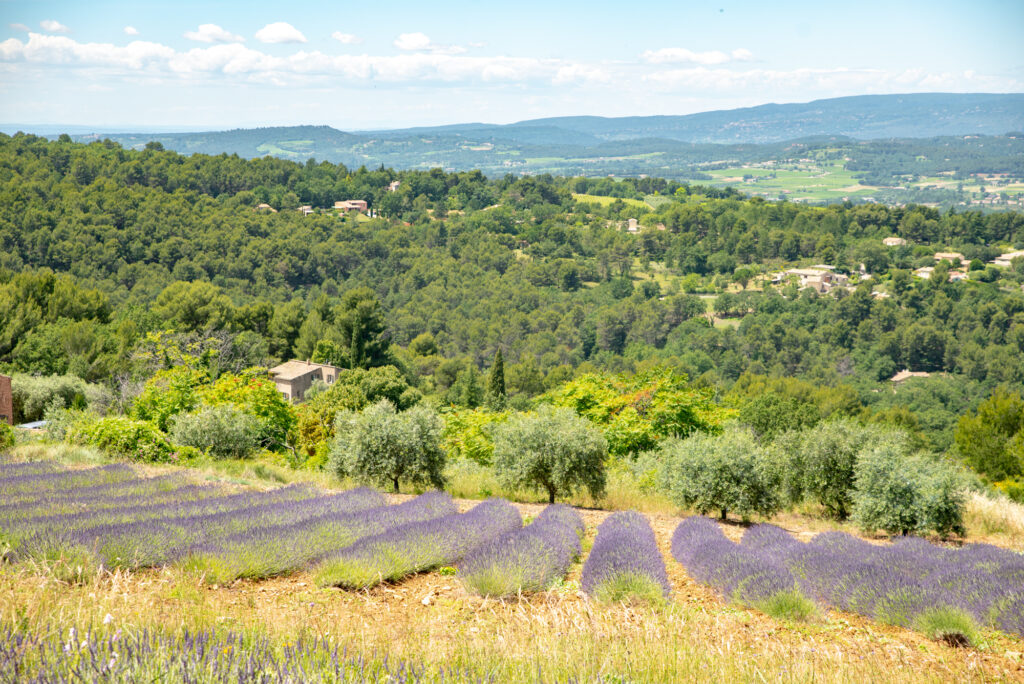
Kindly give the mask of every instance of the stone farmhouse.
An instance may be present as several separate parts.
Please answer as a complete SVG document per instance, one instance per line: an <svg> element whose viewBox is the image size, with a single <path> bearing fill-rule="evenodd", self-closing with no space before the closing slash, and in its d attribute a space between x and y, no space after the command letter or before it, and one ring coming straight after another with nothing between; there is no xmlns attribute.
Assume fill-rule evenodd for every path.
<svg viewBox="0 0 1024 684"><path fill-rule="evenodd" d="M336 201L334 205L334 209L342 211L348 211L355 210L364 213L368 210L368 203L364 200L342 200L340 201Z"/></svg>
<svg viewBox="0 0 1024 684"><path fill-rule="evenodd" d="M314 380L320 380L329 385L333 384L337 380L339 369L331 365L313 363L309 361L292 360L269 369L270 377L275 383L277 389L286 400L296 403L304 401L306 393L312 385Z"/></svg>

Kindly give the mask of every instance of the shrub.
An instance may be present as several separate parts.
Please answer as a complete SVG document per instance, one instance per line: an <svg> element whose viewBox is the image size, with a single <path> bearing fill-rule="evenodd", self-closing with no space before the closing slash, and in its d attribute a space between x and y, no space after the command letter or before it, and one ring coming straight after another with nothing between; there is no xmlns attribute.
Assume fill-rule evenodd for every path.
<svg viewBox="0 0 1024 684"><path fill-rule="evenodd" d="M244 458L250 456L256 449L259 443L260 425L254 417L230 404L215 406L206 406L194 413L180 414L171 419L170 437L175 444L194 447L206 451L216 458Z"/></svg>
<svg viewBox="0 0 1024 684"><path fill-rule="evenodd" d="M400 482L429 486L442 487L444 483L442 475L446 457L440 445L443 423L437 413L428 407L418 406L399 413L390 401L383 400L358 413L349 411L338 415L335 430L336 434L330 450L331 468L340 477L351 475L360 480L380 484L392 484L395 492L399 491Z"/></svg>
<svg viewBox="0 0 1024 684"><path fill-rule="evenodd" d="M779 509L778 480L765 451L756 441L748 430L732 425L720 437L698 433L686 439L669 443L662 448L663 462L660 478L661 488L680 507L692 509L701 514L717 511L723 520L730 510L746 518L753 514L769 516Z"/></svg>
<svg viewBox="0 0 1024 684"><path fill-rule="evenodd" d="M490 466L493 459L494 445L490 434L492 427L508 418L509 412L495 412L485 409L479 408L460 410L445 415L445 426L443 434L443 446L450 460L467 459L483 466Z"/></svg>
<svg viewBox="0 0 1024 684"><path fill-rule="evenodd" d="M652 529L646 517L634 511L620 511L609 516L599 527L591 552L583 566L581 584L585 592L600 601L615 602L625 600L636 600L657 603L670 596L671 590L665 566Z"/></svg>
<svg viewBox="0 0 1024 684"><path fill-rule="evenodd" d="M915 627L931 639L944 642L952 646L970 646L977 643L978 635L977 624L973 618L964 611L949 607L942 607L929 610L919 615L915 621Z"/></svg>
<svg viewBox="0 0 1024 684"><path fill-rule="evenodd" d="M43 419L47 410L66 408L82 409L92 407L103 412L112 400L109 390L102 386L88 383L80 378L70 375L59 375L39 377L19 374L13 374L12 379L12 396L15 422L29 422Z"/></svg>
<svg viewBox="0 0 1024 684"><path fill-rule="evenodd" d="M231 404L255 419L257 444L273 449L279 449L287 443L288 436L296 421L294 409L277 390L275 385L264 373L263 369L251 369L239 374L223 374L211 385L200 388L199 394L203 403L211 405Z"/></svg>
<svg viewBox="0 0 1024 684"><path fill-rule="evenodd" d="M15 436L14 429L9 425L1 420L0 421L0 453L13 446L15 442Z"/></svg>
<svg viewBox="0 0 1024 684"><path fill-rule="evenodd" d="M92 445L112 455L143 461L166 461L171 459L174 451L166 436L151 423L122 416L107 416L90 421L85 420L76 423L68 430L66 438L72 443Z"/></svg>
<svg viewBox="0 0 1024 684"><path fill-rule="evenodd" d="M950 466L923 455L905 456L890 444L866 451L858 460L855 477L857 490L854 499L853 519L864 529L870 531L878 529L894 534L922 533L932 531L946 536L951 532L964 535L963 512L965 501L964 485L960 473Z"/></svg>
<svg viewBox="0 0 1024 684"><path fill-rule="evenodd" d="M594 498L603 496L606 479L604 462L607 454L607 443L601 433L584 418L577 416L571 409L543 407L536 413L516 415L493 428L495 474L503 486L510 488L533 488L547 492L549 503L554 503L556 496L571 494L581 487L585 487Z"/></svg>
<svg viewBox="0 0 1024 684"><path fill-rule="evenodd" d="M135 400L132 409L132 414L135 418L152 422L162 430L167 430L172 416L194 410L200 404L199 387L209 381L206 372L183 366L177 366L172 368L159 371L147 381L142 391Z"/></svg>

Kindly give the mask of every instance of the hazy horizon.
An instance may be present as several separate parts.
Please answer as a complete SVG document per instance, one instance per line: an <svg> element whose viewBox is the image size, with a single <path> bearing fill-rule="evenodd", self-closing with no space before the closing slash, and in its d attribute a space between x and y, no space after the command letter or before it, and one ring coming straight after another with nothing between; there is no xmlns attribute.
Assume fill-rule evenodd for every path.
<svg viewBox="0 0 1024 684"><path fill-rule="evenodd" d="M1012 26L1024 25L1024 3L996 0L975 3L969 12L952 2L862 3L854 7L833 7L803 0L771 4L748 2L647 3L641 12L626 12L612 3L544 3L528 0L509 6L481 6L460 2L421 4L395 0L385 15L370 6L341 7L324 1L286 7L270 2L176 3L172 12L162 5L103 1L89 3L5 1L0 30L0 120L42 126L83 126L106 130L218 130L310 123L355 131L474 122L501 123L558 116L674 115L856 95L931 92L1024 92L1024 55Z"/></svg>

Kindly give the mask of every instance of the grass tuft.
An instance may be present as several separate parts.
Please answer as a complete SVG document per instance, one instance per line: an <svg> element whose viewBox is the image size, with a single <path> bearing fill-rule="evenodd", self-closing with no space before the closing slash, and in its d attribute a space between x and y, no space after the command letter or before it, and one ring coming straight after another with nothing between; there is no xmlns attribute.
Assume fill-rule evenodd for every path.
<svg viewBox="0 0 1024 684"><path fill-rule="evenodd" d="M595 597L598 601L611 603L616 602L657 604L664 603L665 599L661 585L645 576L631 573L618 573L602 583L595 593Z"/></svg>
<svg viewBox="0 0 1024 684"><path fill-rule="evenodd" d="M930 638L937 641L941 641L952 647L970 647L978 642L978 628L974 619L963 611L949 607L941 607L926 611L917 618L915 624L916 628Z"/></svg>
<svg viewBox="0 0 1024 684"><path fill-rule="evenodd" d="M814 602L796 590L778 592L766 599L756 603L753 607L776 619L792 621L805 621L816 615L818 610Z"/></svg>

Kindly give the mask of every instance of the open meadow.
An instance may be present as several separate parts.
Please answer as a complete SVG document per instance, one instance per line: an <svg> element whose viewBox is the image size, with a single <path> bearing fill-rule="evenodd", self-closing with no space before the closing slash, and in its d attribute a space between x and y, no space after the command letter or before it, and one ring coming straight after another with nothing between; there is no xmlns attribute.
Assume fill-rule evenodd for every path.
<svg viewBox="0 0 1024 684"><path fill-rule="evenodd" d="M533 504L453 499L442 493L383 495L368 489L331 491L309 484L242 486L237 477L174 467L91 466L22 461L0 463L0 524L6 561L0 569L0 679L7 681L57 680L138 681L161 672L171 680L224 681L366 681L1012 681L1024 678L1021 606L1024 566L1020 555L986 543L955 549L924 542L890 544L882 538L860 539L825 521L788 512L755 527L663 512L626 513ZM926 633L913 617L944 602L983 617L969 647L950 637ZM972 539L1021 548L1021 521L972 506ZM796 589L810 600L781 610L761 600ZM906 590L928 584L927 606L908 599ZM853 547L857 561L835 554ZM970 587L941 577L971 578ZM860 574L842 572L860 562ZM840 558L840 568L821 560Z"/></svg>

